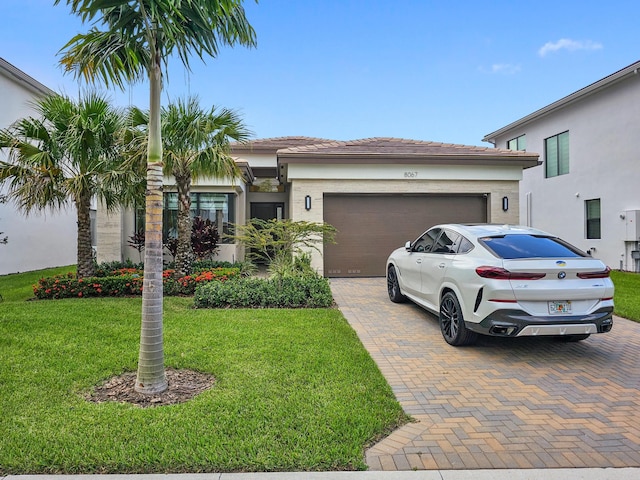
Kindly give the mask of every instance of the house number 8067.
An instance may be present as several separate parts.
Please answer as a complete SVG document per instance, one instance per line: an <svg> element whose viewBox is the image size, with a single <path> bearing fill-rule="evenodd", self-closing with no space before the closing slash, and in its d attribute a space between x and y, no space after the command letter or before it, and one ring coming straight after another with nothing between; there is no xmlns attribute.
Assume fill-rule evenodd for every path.
<svg viewBox="0 0 640 480"><path fill-rule="evenodd" d="M404 173L404 177L407 178L415 178L418 176L418 172L416 171L405 171Z"/></svg>

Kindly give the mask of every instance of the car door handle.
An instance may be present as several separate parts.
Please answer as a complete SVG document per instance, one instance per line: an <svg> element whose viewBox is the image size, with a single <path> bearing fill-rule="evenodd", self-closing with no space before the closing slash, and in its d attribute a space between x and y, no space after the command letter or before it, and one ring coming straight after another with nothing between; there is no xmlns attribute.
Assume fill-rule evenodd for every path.
<svg viewBox="0 0 640 480"><path fill-rule="evenodd" d="M442 263L438 265L438 268L443 269L445 268L445 263Z"/></svg>
<svg viewBox="0 0 640 480"><path fill-rule="evenodd" d="M417 258L416 261L417 264L421 264L422 262L422 258Z"/></svg>

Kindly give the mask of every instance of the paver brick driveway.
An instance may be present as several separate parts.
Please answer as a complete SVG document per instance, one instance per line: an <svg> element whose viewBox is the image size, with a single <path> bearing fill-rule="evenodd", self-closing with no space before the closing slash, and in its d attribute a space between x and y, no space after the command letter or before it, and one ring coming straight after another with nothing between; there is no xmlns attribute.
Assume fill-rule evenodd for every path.
<svg viewBox="0 0 640 480"><path fill-rule="evenodd" d="M401 405L417 421L401 428L366 452L366 460L371 470L508 468L640 467L640 324L616 317L612 333L591 336L583 342L567 343L545 338L503 339L484 337L473 347L450 347L442 338L436 318L413 304L393 304L387 298L385 278L331 279L331 285L335 300L388 381Z"/></svg>

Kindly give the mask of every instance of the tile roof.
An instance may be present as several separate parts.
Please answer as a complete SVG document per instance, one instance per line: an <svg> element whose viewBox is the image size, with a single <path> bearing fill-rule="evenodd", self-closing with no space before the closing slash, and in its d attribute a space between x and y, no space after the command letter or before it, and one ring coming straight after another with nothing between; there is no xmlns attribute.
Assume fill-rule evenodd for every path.
<svg viewBox="0 0 640 480"><path fill-rule="evenodd" d="M233 153L240 152L250 153L252 152L256 153L260 152L267 153L269 152L274 153L278 150L292 147L305 146L320 143L333 142L330 139L300 136L286 136L282 137L276 137L252 140L245 143L231 143L231 150Z"/></svg>
<svg viewBox="0 0 640 480"><path fill-rule="evenodd" d="M339 162L349 159L367 159L376 163L375 158L385 162L401 160L454 159L490 159L534 161L538 161L538 154L521 151L516 151L487 147L463 145L396 138L377 137L350 141L334 141L310 145L304 145L278 150L277 154L279 160L298 159L325 159L332 158Z"/></svg>

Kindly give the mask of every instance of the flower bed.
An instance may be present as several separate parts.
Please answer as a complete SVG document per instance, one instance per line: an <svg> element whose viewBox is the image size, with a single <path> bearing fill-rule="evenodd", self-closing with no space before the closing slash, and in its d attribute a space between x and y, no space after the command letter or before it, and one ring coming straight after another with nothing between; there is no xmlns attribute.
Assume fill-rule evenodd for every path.
<svg viewBox="0 0 640 480"><path fill-rule="evenodd" d="M34 295L39 299L52 299L86 297L116 297L141 295L143 288L143 271L137 268L119 268L103 273L106 275L78 279L74 273L40 279L34 287ZM197 285L213 281L224 281L240 274L240 269L232 267L219 267L199 271L187 276L177 276L175 270L164 270L163 275L163 288L165 296L193 295Z"/></svg>

